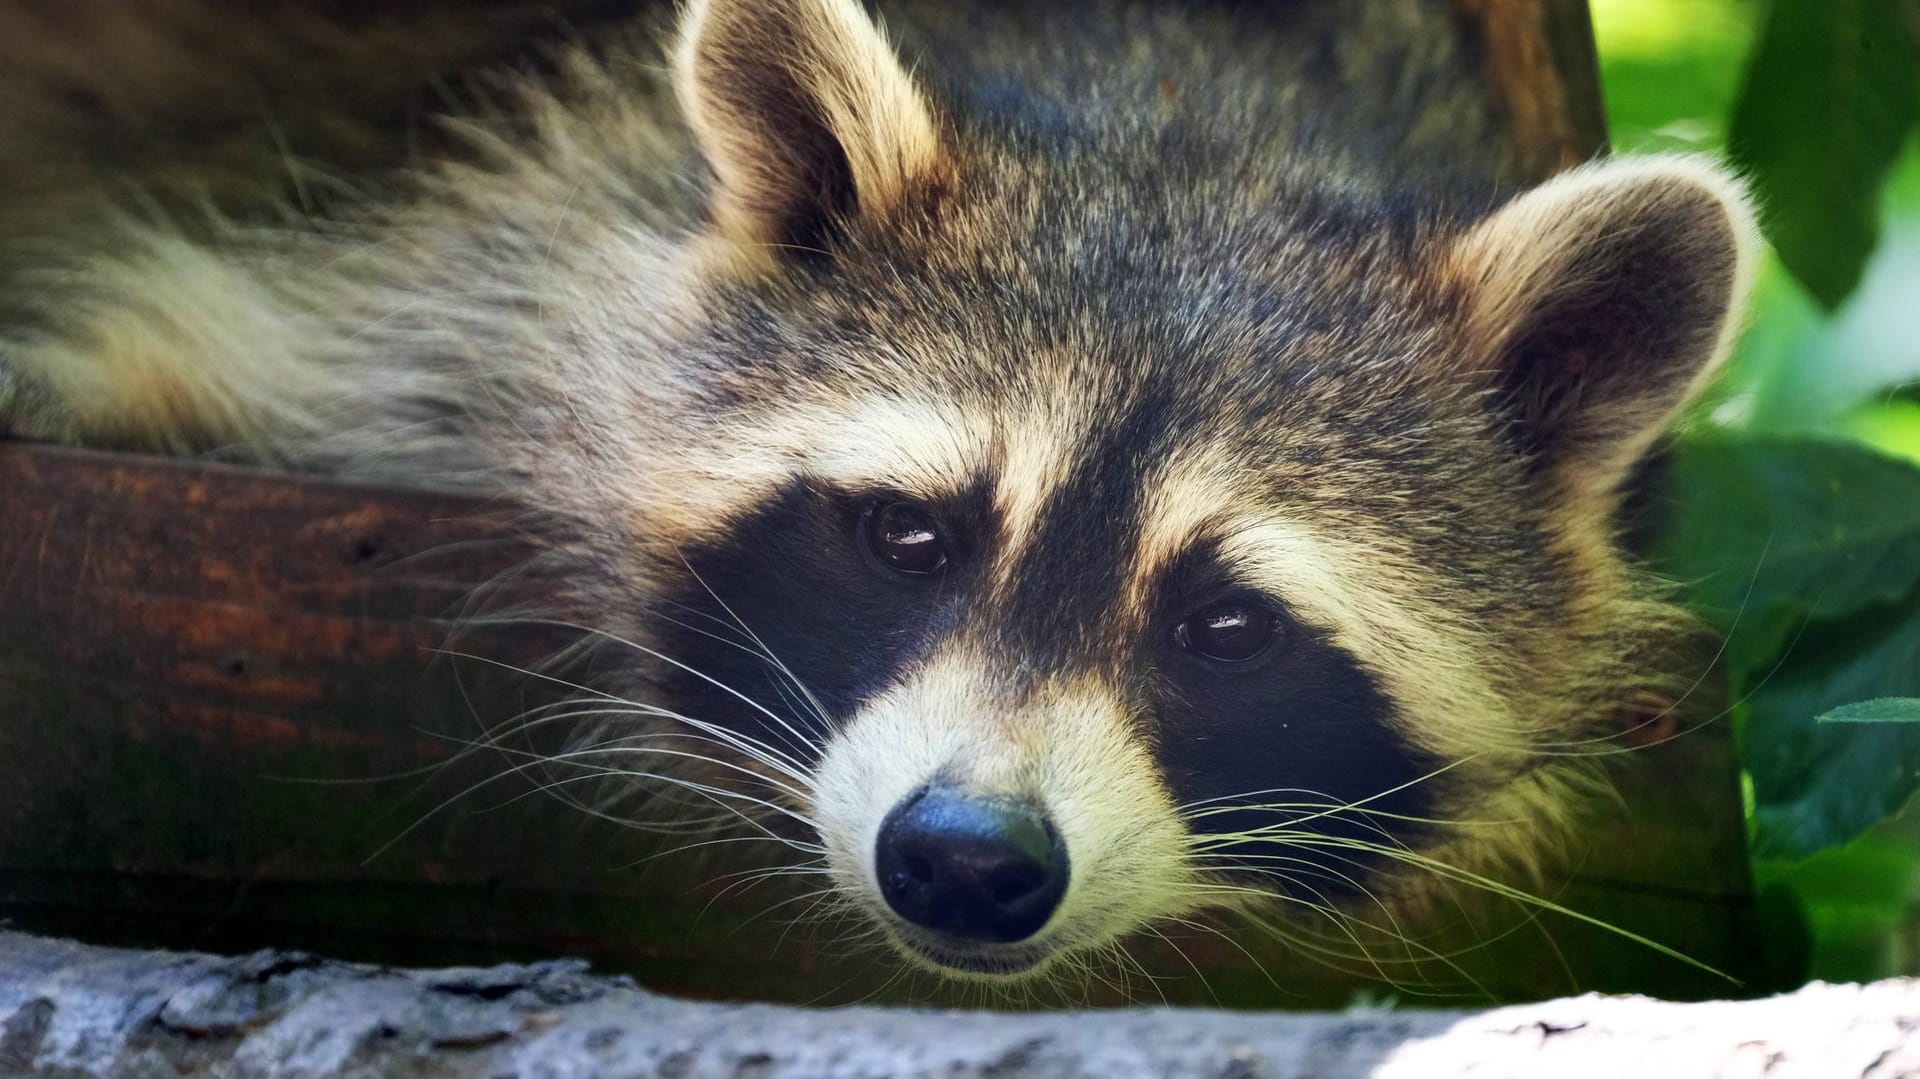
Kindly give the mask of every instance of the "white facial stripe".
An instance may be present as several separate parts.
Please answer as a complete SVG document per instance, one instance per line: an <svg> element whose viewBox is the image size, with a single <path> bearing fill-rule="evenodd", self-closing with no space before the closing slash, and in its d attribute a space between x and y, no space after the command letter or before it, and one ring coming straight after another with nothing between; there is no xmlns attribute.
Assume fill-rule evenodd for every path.
<svg viewBox="0 0 1920 1079"><path fill-rule="evenodd" d="M810 475L846 488L881 487L926 500L950 496L987 473L993 447L988 427L957 409L902 397L876 395L844 403L802 402L718 429L696 445L683 446L671 459L654 453L640 464L634 502L647 516L643 532L671 546L751 509L797 477Z"/></svg>
<svg viewBox="0 0 1920 1079"><path fill-rule="evenodd" d="M1074 447L1082 441L1081 424L1048 408L1025 416L1021 421L1001 429L998 447L1000 458L994 471L994 495L1005 538L997 559L1002 580L1008 577L1037 531L1040 517L1054 492L1069 475Z"/></svg>
<svg viewBox="0 0 1920 1079"><path fill-rule="evenodd" d="M1151 589L1166 567L1196 543L1218 533L1221 523L1234 513L1237 498L1226 477L1234 473L1227 464L1193 453L1171 456L1142 481L1141 528L1127 591L1128 603L1137 611L1145 611L1152 600Z"/></svg>
<svg viewBox="0 0 1920 1079"><path fill-rule="evenodd" d="M979 657L960 647L946 651L854 716L830 741L817 772L815 812L835 873L858 892L864 905L883 921L890 917L875 882L873 859L880 824L890 810L915 789L938 775L971 791L1028 798L1044 805L1067 848L1071 868L1067 894L1040 937L1062 952L1099 945L1146 922L1193 907L1193 882L1184 858L1184 833L1151 755L1111 695L1092 682L1049 686L1013 706L994 690L994 677Z"/></svg>
<svg viewBox="0 0 1920 1079"><path fill-rule="evenodd" d="M850 410L809 416L805 435L792 451L808 471L847 487L884 486L928 500L948 496L982 477L989 462L991 439L987 426L957 409L925 401L877 397L858 401Z"/></svg>
<svg viewBox="0 0 1920 1079"><path fill-rule="evenodd" d="M887 486L927 500L950 495L981 479L989 479L1008 538L999 555L1004 561L1015 558L1053 491L1066 477L1080 426L1048 409L1017 419L972 415L949 404L878 396L862 400L848 409L810 409L791 425L797 432L786 455L810 472L846 486Z"/></svg>
<svg viewBox="0 0 1920 1079"><path fill-rule="evenodd" d="M804 402L756 416L664 461L657 454L645 462L635 489L648 517L645 533L675 543L753 508L798 476L811 476L846 489L879 488L930 501L952 496L981 481L989 482L1004 532L992 555L1002 577L1017 563L1055 489L1067 476L1081 423L1042 408L1025 417L977 416L946 402L876 395L847 402Z"/></svg>

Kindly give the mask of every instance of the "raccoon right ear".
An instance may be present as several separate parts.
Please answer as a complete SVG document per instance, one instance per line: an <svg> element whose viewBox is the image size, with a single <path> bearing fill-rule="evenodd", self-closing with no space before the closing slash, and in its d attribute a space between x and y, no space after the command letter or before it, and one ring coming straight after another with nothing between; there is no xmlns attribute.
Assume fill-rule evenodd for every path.
<svg viewBox="0 0 1920 1079"><path fill-rule="evenodd" d="M834 224L853 215L885 211L938 171L941 150L933 115L887 41L855 0L691 0L685 11L675 59L675 89L686 117L714 174L711 217L720 236L774 254L780 248L818 249L829 237Z"/></svg>
<svg viewBox="0 0 1920 1079"><path fill-rule="evenodd" d="M1736 179L1699 158L1668 156L1605 161L1575 169L1515 198L1454 241L1444 263L1464 303L1467 362L1485 382L1536 473L1565 495L1611 500L1634 466L1723 360L1734 338L1755 261L1757 234L1746 194Z"/></svg>

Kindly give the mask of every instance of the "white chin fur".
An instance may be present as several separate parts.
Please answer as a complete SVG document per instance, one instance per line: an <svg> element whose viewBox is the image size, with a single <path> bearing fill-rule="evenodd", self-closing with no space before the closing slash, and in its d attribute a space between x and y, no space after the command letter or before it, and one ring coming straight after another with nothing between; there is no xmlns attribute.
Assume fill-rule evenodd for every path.
<svg viewBox="0 0 1920 1079"><path fill-rule="evenodd" d="M832 870L857 906L885 928L897 949L912 961L952 977L997 980L1035 976L1062 956L1098 947L1150 921L1195 907L1195 882L1185 859L1186 834L1149 752L1112 696L1090 681L1047 684L1021 695L1003 689L985 663L962 648L948 648L855 714L826 746L816 777L815 813ZM889 908L878 887L874 855L881 823L893 806L934 778L981 795L1024 799L1045 808L1065 845L1071 868L1067 891L1049 921L1030 939L977 952L984 963L1021 969L969 969L948 963L906 942L909 931Z"/></svg>

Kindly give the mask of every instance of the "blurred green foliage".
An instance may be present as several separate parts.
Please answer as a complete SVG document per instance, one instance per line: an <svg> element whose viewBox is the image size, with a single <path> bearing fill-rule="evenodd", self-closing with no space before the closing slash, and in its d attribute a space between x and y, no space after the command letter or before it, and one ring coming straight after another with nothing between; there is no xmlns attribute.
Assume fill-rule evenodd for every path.
<svg viewBox="0 0 1920 1079"><path fill-rule="evenodd" d="M1853 980L1920 971L1912 945L1920 870L1920 822L1909 807L1920 782L1920 723L1911 722L1920 692L1920 466L1920 249L1920 0L1592 0L1614 142L1623 151L1689 149L1729 155L1754 185L1771 250L1758 280L1751 328L1715 390L1683 424L1672 476L1678 511L1657 552L1663 568L1689 587L1694 604L1728 634L1724 658L1748 782L1748 812L1768 976L1767 990L1814 978Z"/></svg>

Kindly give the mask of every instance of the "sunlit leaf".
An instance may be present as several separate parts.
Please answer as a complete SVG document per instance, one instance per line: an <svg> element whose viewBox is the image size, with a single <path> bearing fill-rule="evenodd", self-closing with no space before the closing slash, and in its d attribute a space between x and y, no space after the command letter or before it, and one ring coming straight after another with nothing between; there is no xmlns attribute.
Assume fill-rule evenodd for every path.
<svg viewBox="0 0 1920 1079"><path fill-rule="evenodd" d="M1920 698L1878 698L1840 706L1818 716L1818 721L1822 723L1920 723Z"/></svg>
<svg viewBox="0 0 1920 1079"><path fill-rule="evenodd" d="M1796 859L1848 841L1901 807L1920 785L1920 723L1817 722L1816 716L1873 699L1920 697L1920 468L1849 442L1757 436L1693 441L1677 447L1668 483L1676 510L1660 547L1662 567L1689 583L1691 601L1729 634L1725 666L1746 711L1741 750L1751 781L1755 852Z"/></svg>

